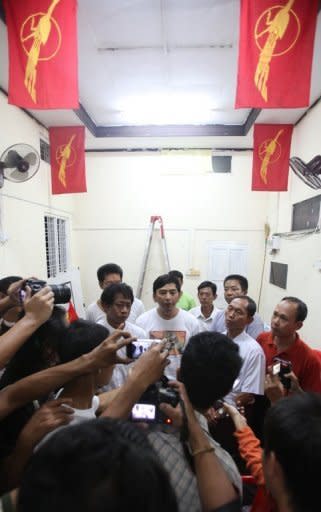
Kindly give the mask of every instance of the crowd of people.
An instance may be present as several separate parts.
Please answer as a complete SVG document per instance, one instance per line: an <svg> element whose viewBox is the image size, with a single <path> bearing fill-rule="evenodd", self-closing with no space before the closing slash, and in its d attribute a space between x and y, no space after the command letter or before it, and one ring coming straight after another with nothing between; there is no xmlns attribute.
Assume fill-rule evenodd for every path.
<svg viewBox="0 0 321 512"><path fill-rule="evenodd" d="M1 509L28 512L76 509L80 512L121 511L134 507L143 511L268 512L310 512L319 510L320 492L316 482L321 458L321 354L302 340L298 333L308 314L307 305L297 297L286 296L274 307L268 332L256 309L255 301L248 295L248 279L236 274L225 276L224 285L225 310L216 308L217 286L207 279L197 286L198 307L192 296L182 291L183 274L176 270L157 277L153 284L154 308L147 311L130 286L123 282L123 272L119 264L109 263L98 268L97 275L101 296L86 308L86 318L70 321L50 286L45 285L35 292L21 276L8 276L0 279L0 448L1 452L0 483Z"/></svg>

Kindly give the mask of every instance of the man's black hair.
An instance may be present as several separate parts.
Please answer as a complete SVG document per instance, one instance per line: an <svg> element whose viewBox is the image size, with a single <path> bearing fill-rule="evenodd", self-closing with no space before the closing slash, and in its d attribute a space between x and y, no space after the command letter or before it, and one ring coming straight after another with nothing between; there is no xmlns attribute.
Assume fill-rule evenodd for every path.
<svg viewBox="0 0 321 512"><path fill-rule="evenodd" d="M18 276L7 276L7 277L0 279L0 292L4 294L8 294L7 293L9 286L15 282L16 282L23 279L22 277Z"/></svg>
<svg viewBox="0 0 321 512"><path fill-rule="evenodd" d="M12 358L8 364L5 371L0 380L0 389L1 389L19 380L32 374L47 368L54 362L56 363L58 345L61 338L68 327L66 323L66 312L62 307L54 306L51 317L34 332L31 336L21 347ZM14 449L18 436L23 428L35 411L33 404L29 403L14 411L0 422L0 456L7 455ZM6 452L3 451L3 445L6 445Z"/></svg>
<svg viewBox="0 0 321 512"><path fill-rule="evenodd" d="M173 276L168 273L157 277L155 281L153 283L153 294L155 294L157 290L163 287L168 284L174 283L179 293L181 291L181 287L177 277Z"/></svg>
<svg viewBox="0 0 321 512"><path fill-rule="evenodd" d="M61 336L68 328L66 322L66 312L64 308L58 306L54 306L51 316L45 323L40 326L20 348L14 355L9 362L4 373L0 379L0 389L21 379L27 376L42 370L49 366L46 356L48 351L53 352L57 350L57 345Z"/></svg>
<svg viewBox="0 0 321 512"><path fill-rule="evenodd" d="M243 292L247 293L248 289L248 282L247 278L241 275L237 274L232 274L225 277L224 281L224 285L229 280L234 280L238 281Z"/></svg>
<svg viewBox="0 0 321 512"><path fill-rule="evenodd" d="M200 283L197 288L198 292L202 289L207 287L211 288L212 291L214 296L215 296L217 292L217 288L216 284L210 281L204 281Z"/></svg>
<svg viewBox="0 0 321 512"><path fill-rule="evenodd" d="M182 282L183 280L183 273L177 270L172 270L167 273L173 277L175 277L181 280Z"/></svg>
<svg viewBox="0 0 321 512"><path fill-rule="evenodd" d="M132 424L109 418L101 418L63 429L59 431L33 455L23 476L19 491L18 512L55 512L59 511L96 512L116 512L132 510L143 512L177 512L178 508L175 495L170 483L169 477L147 440L145 434Z"/></svg>
<svg viewBox="0 0 321 512"><path fill-rule="evenodd" d="M114 303L116 295L119 294L123 296L123 298L130 300L132 305L134 298L133 291L130 286L124 283L116 283L110 285L106 288L103 291L100 299L102 304L110 306Z"/></svg>
<svg viewBox="0 0 321 512"><path fill-rule="evenodd" d="M123 272L122 268L118 265L113 263L109 263L99 267L97 271L97 277L99 282L103 282L106 276L110 274L116 274L120 275L121 280L123 277Z"/></svg>
<svg viewBox="0 0 321 512"><path fill-rule="evenodd" d="M222 398L229 393L232 388L234 382L238 375L242 365L242 360L239 354L239 350L238 345L225 335L215 332L202 332L191 337L182 355L180 370L180 379L184 384L191 402L196 409L203 410L208 409L217 400Z"/></svg>
<svg viewBox="0 0 321 512"><path fill-rule="evenodd" d="M277 460L282 468L291 504L294 512L317 512L320 508L320 479L319 475L321 464L321 394L297 393L287 398L279 400L269 410L265 418L264 433L264 447L265 455L274 452Z"/></svg>
<svg viewBox="0 0 321 512"><path fill-rule="evenodd" d="M89 352L99 345L108 337L109 333L107 328L99 324L79 319L72 323L62 337L58 346L58 352L61 363L66 363L75 359Z"/></svg>
<svg viewBox="0 0 321 512"><path fill-rule="evenodd" d="M243 295L239 296L234 296L231 302L236 299L239 299L244 300L247 302L246 309L249 317L253 317L255 315L256 311L256 304L254 300L250 297L246 295Z"/></svg>
<svg viewBox="0 0 321 512"><path fill-rule="evenodd" d="M288 296L289 297L285 297L280 301L286 301L294 304L297 306L296 317L296 321L300 321L302 322L306 319L308 312L308 310L307 306L303 301L296 297Z"/></svg>

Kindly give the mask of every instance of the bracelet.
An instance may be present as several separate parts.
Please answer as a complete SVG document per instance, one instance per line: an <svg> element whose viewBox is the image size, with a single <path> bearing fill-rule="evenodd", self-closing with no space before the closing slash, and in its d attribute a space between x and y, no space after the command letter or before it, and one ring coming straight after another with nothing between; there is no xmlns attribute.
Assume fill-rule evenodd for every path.
<svg viewBox="0 0 321 512"><path fill-rule="evenodd" d="M215 451L214 447L210 446L210 447L201 448L192 452L191 453L192 457L196 457L194 456L205 453L213 452Z"/></svg>

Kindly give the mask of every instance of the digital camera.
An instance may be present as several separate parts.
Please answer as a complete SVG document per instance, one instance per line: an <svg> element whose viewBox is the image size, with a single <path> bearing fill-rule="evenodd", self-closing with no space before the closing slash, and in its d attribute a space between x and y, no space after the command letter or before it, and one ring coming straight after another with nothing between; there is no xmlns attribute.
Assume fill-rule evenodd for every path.
<svg viewBox="0 0 321 512"><path fill-rule="evenodd" d="M172 388L163 386L163 382L159 382L149 387L141 397L138 403L136 403L132 409L131 417L132 421L136 421L154 423L159 423L170 424L173 422L160 410L159 405L162 403L167 403L175 408L179 402L180 398L178 392Z"/></svg>
<svg viewBox="0 0 321 512"><path fill-rule="evenodd" d="M25 282L23 289L20 292L20 297L22 301L25 294L25 287L28 286L31 290L31 295L33 295L39 291L46 286L49 286L52 291L54 295L54 304L61 304L68 303L71 298L71 290L68 285L63 284L59 285L49 285L43 280L30 279Z"/></svg>
<svg viewBox="0 0 321 512"><path fill-rule="evenodd" d="M288 377L284 376L292 371L292 364L290 361L275 357L273 361L272 371L273 375L279 375L280 380L286 390L289 390L291 387L291 379Z"/></svg>

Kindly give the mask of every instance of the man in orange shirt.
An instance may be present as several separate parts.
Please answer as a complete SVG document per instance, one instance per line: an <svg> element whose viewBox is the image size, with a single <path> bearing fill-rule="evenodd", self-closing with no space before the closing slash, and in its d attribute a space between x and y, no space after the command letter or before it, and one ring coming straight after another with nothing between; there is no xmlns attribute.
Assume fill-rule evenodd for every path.
<svg viewBox="0 0 321 512"><path fill-rule="evenodd" d="M321 365L316 355L314 350L301 340L297 332L302 326L308 312L306 304L296 297L284 297L274 310L271 321L271 331L262 333L258 336L257 340L261 345L266 357L267 368L275 363L275 357L291 362L293 372L296 376L303 391L321 392Z"/></svg>

